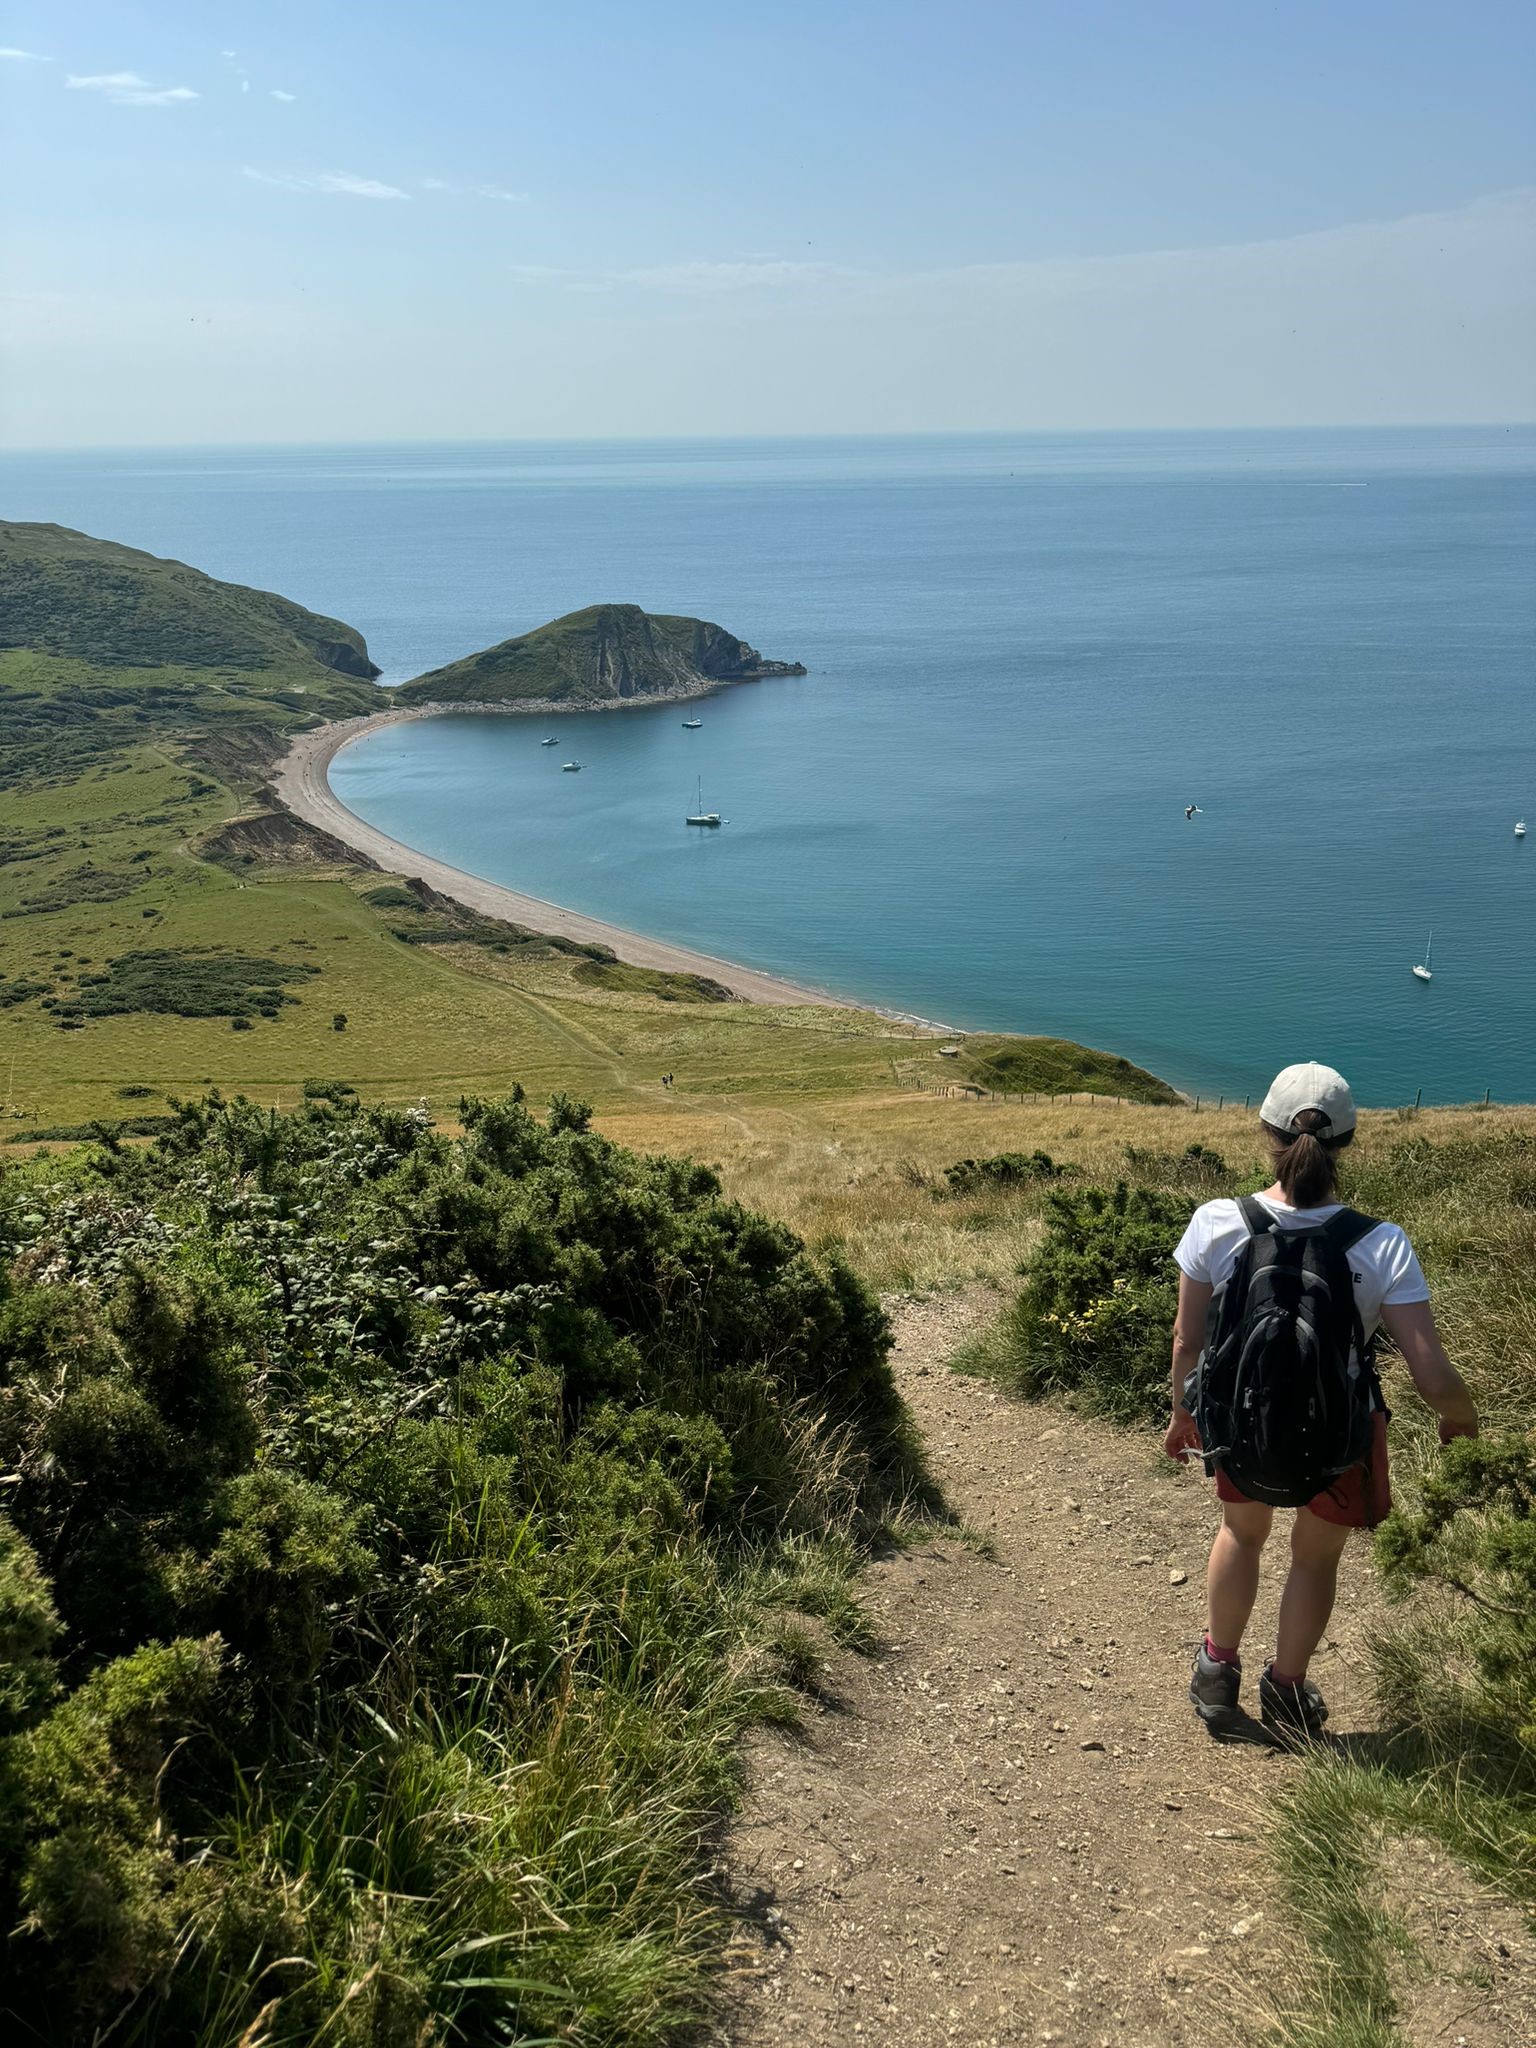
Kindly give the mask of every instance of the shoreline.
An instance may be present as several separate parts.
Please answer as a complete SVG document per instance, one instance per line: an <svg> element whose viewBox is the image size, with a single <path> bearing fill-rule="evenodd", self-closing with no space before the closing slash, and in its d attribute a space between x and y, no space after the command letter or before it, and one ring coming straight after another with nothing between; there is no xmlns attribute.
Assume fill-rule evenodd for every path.
<svg viewBox="0 0 1536 2048"><path fill-rule="evenodd" d="M473 910L551 936L610 947L626 964L668 972L701 975L719 982L745 1001L773 1006L859 1009L926 1034L964 1037L965 1032L931 1019L846 997L619 926L480 877L416 850L367 822L341 801L328 781L329 764L346 747L386 727L445 715L550 716L549 706L457 705L404 707L326 723L296 734L269 779L282 807L390 873L418 878Z"/></svg>

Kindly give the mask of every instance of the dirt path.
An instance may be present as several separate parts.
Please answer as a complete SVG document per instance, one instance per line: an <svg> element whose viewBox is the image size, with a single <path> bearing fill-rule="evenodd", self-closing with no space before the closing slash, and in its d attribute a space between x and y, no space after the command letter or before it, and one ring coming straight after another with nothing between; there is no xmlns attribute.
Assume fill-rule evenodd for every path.
<svg viewBox="0 0 1536 2048"><path fill-rule="evenodd" d="M1222 2003L1233 1981L1275 1969L1253 1807L1295 1763L1267 1747L1214 1745L1191 1716L1184 1689L1203 1617L1202 1578L1212 1519L1204 1483L1169 1467L1153 1441L1010 1400L946 1370L944 1360L996 1306L988 1294L909 1304L899 1314L898 1376L955 1513L996 1540L991 1562L959 1542L937 1541L873 1568L864 1590L886 1646L876 1657L837 1657L828 1701L801 1737L764 1736L753 1753L753 1790L729 1846L730 1881L748 1919L735 1956L740 1996L720 2039L731 2048L786 2048L856 2040L906 2048L986 2048L995 2043L1203 2043L1222 2033ZM1314 1668L1339 1728L1364 1725L1368 1694L1357 1642L1374 1595L1364 1543L1347 1553L1334 1629ZM1247 1698L1266 1655L1284 1547L1276 1542L1249 1645Z"/></svg>

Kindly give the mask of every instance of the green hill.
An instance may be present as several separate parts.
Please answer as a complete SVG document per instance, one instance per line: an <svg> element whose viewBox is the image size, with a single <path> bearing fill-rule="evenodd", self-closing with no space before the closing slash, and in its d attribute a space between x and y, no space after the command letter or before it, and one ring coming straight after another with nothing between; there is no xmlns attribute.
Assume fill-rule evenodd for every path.
<svg viewBox="0 0 1536 2048"><path fill-rule="evenodd" d="M755 649L711 622L687 617L648 614L635 604L594 605L414 679L396 693L402 703L536 703L580 705L696 695L717 685L805 672L800 664L765 659Z"/></svg>
<svg viewBox="0 0 1536 2048"><path fill-rule="evenodd" d="M0 785L18 787L74 774L144 743L162 744L215 773L256 782L298 725L375 710L382 701L364 639L354 629L275 595L219 581L183 564L51 525L0 522L0 711L7 742L0 759Z"/></svg>
<svg viewBox="0 0 1536 2048"><path fill-rule="evenodd" d="M366 681L379 674L356 630L273 594L217 580L184 564L53 525L0 522L0 648L17 648L113 667L177 666L187 668L300 671L312 667Z"/></svg>
<svg viewBox="0 0 1536 2048"><path fill-rule="evenodd" d="M1160 1079L1119 1056L1051 1037L976 1036L966 1040L957 1064L961 1080L990 1093L1009 1095L1078 1093L1097 1094L1140 1103L1175 1104L1179 1094Z"/></svg>

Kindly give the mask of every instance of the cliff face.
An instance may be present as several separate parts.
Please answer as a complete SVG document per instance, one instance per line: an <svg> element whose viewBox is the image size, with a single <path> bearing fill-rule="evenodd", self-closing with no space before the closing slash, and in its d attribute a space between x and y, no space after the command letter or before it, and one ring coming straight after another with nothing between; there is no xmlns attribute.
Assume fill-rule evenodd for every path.
<svg viewBox="0 0 1536 2048"><path fill-rule="evenodd" d="M695 695L716 685L805 672L801 665L765 659L750 645L711 622L679 616L648 614L634 604L603 604L580 611L417 678L394 693L401 703L533 703L584 705Z"/></svg>

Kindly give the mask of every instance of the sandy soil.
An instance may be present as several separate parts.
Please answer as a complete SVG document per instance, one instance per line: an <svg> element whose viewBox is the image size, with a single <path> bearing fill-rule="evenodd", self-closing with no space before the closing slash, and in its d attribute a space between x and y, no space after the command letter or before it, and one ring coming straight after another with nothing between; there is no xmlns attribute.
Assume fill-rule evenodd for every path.
<svg viewBox="0 0 1536 2048"><path fill-rule="evenodd" d="M1265 1745L1212 1743L1186 1702L1189 1664L1203 1619L1202 1574L1213 1520L1204 1481L1169 1466L1153 1440L1015 1401L945 1369L948 1355L996 1306L996 1296L977 1291L902 1306L895 1368L954 1512L996 1540L991 1561L957 1541L937 1541L873 1567L864 1590L885 1647L874 1657L834 1656L829 1694L802 1736L765 1735L754 1744L752 1790L727 1847L729 1882L743 1915L731 2014L718 2038L730 2048L789 2048L857 2040L901 2048L987 2048L1001 2043L1178 2044L1237 2038L1227 2004L1245 1981L1271 1981L1284 1966L1258 1843L1257 1802L1295 1762ZM1366 1673L1357 1645L1376 1596L1363 1541L1347 1552L1334 1628L1314 1668L1340 1730L1362 1727L1367 1715ZM1246 1700L1265 1661L1284 1549L1275 1541L1247 1654Z"/></svg>
<svg viewBox="0 0 1536 2048"><path fill-rule="evenodd" d="M298 735L272 778L285 807L392 873L417 877L477 911L542 932L611 947L626 962L641 967L709 976L748 1001L772 1005L848 1007L845 999L704 953L627 930L476 877L406 846L361 819L338 799L327 779L328 764L343 747L382 727L438 714L429 709L394 711L325 725ZM922 1026L926 1020L905 1017L901 1021Z"/></svg>

